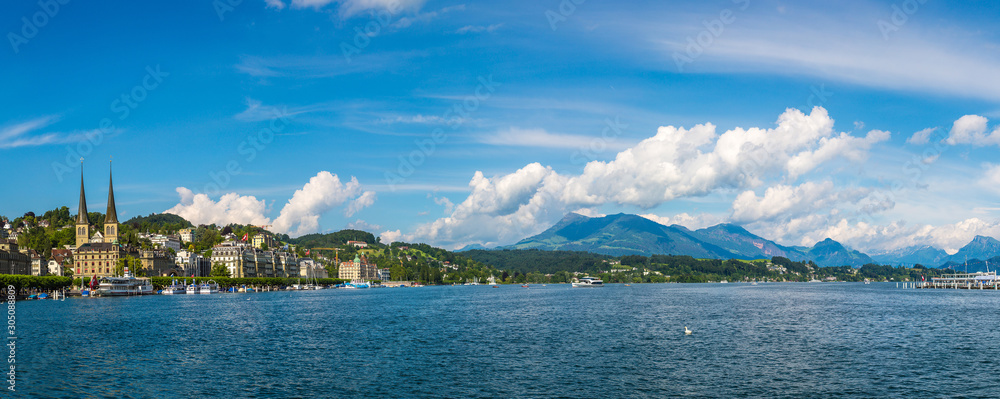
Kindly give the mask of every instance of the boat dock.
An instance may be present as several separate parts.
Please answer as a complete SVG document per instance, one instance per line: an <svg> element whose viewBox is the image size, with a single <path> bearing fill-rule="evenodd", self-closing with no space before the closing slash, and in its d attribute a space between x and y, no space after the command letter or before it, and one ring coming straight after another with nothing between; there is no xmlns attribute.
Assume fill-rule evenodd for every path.
<svg viewBox="0 0 1000 399"><path fill-rule="evenodd" d="M921 282L911 283L913 288L950 289L981 289L996 290L1000 289L1000 278L994 270L990 272L962 273L946 274L939 277L934 277L928 282Z"/></svg>

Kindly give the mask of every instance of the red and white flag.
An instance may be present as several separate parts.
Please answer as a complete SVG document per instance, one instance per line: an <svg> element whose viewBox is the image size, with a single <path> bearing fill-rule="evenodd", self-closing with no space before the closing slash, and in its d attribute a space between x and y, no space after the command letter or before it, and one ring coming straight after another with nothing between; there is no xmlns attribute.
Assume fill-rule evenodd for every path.
<svg viewBox="0 0 1000 399"><path fill-rule="evenodd" d="M310 251L308 248L305 252L305 253L307 256L310 255Z"/></svg>
<svg viewBox="0 0 1000 399"><path fill-rule="evenodd" d="M248 233L245 233L244 237L243 235L242 241L247 241L248 239Z"/></svg>

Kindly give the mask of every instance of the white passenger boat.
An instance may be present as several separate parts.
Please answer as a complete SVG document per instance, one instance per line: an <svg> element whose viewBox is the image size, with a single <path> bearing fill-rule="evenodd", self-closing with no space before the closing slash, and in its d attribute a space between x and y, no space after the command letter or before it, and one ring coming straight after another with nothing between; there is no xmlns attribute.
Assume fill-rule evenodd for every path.
<svg viewBox="0 0 1000 399"><path fill-rule="evenodd" d="M589 287L603 287L603 281L599 279L590 277L584 277L579 279L579 282L572 283L572 287L576 288Z"/></svg>
<svg viewBox="0 0 1000 399"><path fill-rule="evenodd" d="M199 285L194 282L186 287L186 294L198 294L199 292Z"/></svg>
<svg viewBox="0 0 1000 399"><path fill-rule="evenodd" d="M214 294L219 292L219 288L217 283L213 280L209 280L208 282L203 283L198 286L199 289L198 294Z"/></svg>
<svg viewBox="0 0 1000 399"><path fill-rule="evenodd" d="M99 286L95 293L97 296L119 296L146 295L155 293L149 279L143 278L136 278L130 273L128 268L125 268L123 277L102 277L99 281Z"/></svg>

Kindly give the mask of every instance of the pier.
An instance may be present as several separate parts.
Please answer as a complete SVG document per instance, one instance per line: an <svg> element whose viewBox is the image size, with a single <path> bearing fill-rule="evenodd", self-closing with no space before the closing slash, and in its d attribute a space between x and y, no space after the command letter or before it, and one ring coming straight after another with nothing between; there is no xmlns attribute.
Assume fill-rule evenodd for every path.
<svg viewBox="0 0 1000 399"><path fill-rule="evenodd" d="M912 283L914 288L953 289L982 289L995 290L1000 289L1000 276L997 276L996 270L991 272L959 273L942 275L941 277L934 277L928 282L920 282Z"/></svg>

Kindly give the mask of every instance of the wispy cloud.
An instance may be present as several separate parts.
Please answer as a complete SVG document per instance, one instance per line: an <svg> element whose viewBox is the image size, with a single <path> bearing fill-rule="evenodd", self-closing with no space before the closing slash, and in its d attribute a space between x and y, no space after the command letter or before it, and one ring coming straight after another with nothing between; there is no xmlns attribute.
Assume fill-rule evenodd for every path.
<svg viewBox="0 0 1000 399"><path fill-rule="evenodd" d="M491 33L495 31L504 25L503 23L498 23L500 24L495 24L486 26L478 25L470 25L464 26L456 30L457 34L479 33L486 32Z"/></svg>
<svg viewBox="0 0 1000 399"><path fill-rule="evenodd" d="M289 118L296 115L315 112L330 111L336 108L331 104L323 103L292 107L281 105L276 106L264 105L261 101L250 98L246 98L247 109L233 116L235 119L248 122L256 122L270 120L278 118Z"/></svg>
<svg viewBox="0 0 1000 399"><path fill-rule="evenodd" d="M9 125L0 129L0 149L36 146L79 142L103 133L97 129L89 130L80 130L68 132L38 132L41 130L57 122L60 118L59 116L49 115Z"/></svg>
<svg viewBox="0 0 1000 399"><path fill-rule="evenodd" d="M629 145L611 141L607 141L600 137L594 137L579 135L551 133L543 129L524 129L513 127L493 134L483 135L478 138L481 143L502 146L536 147L547 148L569 148L574 149L585 148L596 140L601 142L606 148L618 150L625 148Z"/></svg>
<svg viewBox="0 0 1000 399"><path fill-rule="evenodd" d="M455 11L460 11L465 10L465 5L457 5L443 8L435 11L431 11L422 13L418 13L413 16L407 17L402 17L390 26L393 28L398 29L406 28L416 23L426 23L444 14Z"/></svg>
<svg viewBox="0 0 1000 399"><path fill-rule="evenodd" d="M695 62L684 67L684 72L757 72L812 76L873 87L897 90L910 90L993 100L1000 99L1000 81L994 78L996 70L1000 69L1000 57L984 34L958 26L943 27L933 24L921 25L917 18L913 18L887 41L876 25L880 15L888 16L893 10L886 3L842 2L821 12L802 7L789 7L788 13L779 15L772 14L763 9L752 9L724 29L707 47L692 45L689 39L705 29L702 17L674 16L649 15L650 20L624 25L621 29L646 38L652 46L639 49L658 51L672 69L674 55L693 53L699 56ZM931 18L933 11L921 9L921 17ZM873 17L859 18L859 14Z"/></svg>
<svg viewBox="0 0 1000 399"><path fill-rule="evenodd" d="M273 57L243 56L240 62L235 67L238 71L255 77L268 78L290 77L295 78L326 78L382 70L390 70L409 59L423 54L419 52L401 52L399 53L369 53L357 55L349 61L344 56L291 56Z"/></svg>
<svg viewBox="0 0 1000 399"><path fill-rule="evenodd" d="M333 3L339 3L338 11L342 20L363 12L371 10L378 11L383 11L398 12L406 10L412 11L419 10L423 5L426 0L291 0L290 4L292 8L300 9L309 8L320 10ZM269 6L274 2L281 3L281 0L266 0ZM279 9L284 8L283 2L282 5L275 7Z"/></svg>

